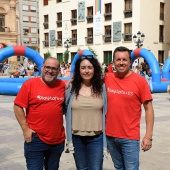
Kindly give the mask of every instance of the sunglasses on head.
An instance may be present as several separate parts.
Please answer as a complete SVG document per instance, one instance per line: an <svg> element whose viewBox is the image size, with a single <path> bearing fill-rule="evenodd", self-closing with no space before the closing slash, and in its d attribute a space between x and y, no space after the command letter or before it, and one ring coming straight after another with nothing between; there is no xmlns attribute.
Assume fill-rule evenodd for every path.
<svg viewBox="0 0 170 170"><path fill-rule="evenodd" d="M94 57L91 55L86 56L82 55L81 57L80 55L80 59L87 59L85 58L90 59Z"/></svg>

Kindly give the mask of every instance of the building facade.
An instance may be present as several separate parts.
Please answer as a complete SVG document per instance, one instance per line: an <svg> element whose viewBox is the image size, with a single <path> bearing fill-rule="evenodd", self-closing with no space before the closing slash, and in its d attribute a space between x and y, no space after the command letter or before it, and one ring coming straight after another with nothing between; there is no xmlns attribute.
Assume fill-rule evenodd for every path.
<svg viewBox="0 0 170 170"><path fill-rule="evenodd" d="M0 44L2 44L3 48L12 45L17 45L17 35L18 37L16 22L16 0L0 0ZM7 59L6 60L7 62L12 61L10 62L16 61L16 56L14 56Z"/></svg>
<svg viewBox="0 0 170 170"><path fill-rule="evenodd" d="M16 10L17 18L16 25L17 23L18 33L19 33L17 41L19 46L26 46L35 50L39 52L39 0L18 0L16 3ZM22 63L22 56L19 56L18 61L19 59Z"/></svg>
<svg viewBox="0 0 170 170"><path fill-rule="evenodd" d="M63 59L63 55L68 49L69 53L68 62L71 62L79 49L88 49L95 51L100 62L104 62L108 65L112 60L112 55L115 48L119 46L125 46L132 50L136 48L133 37L139 31L145 35L145 38L143 43L143 47L151 51L158 60L158 62L164 63L168 56L168 52L170 49L170 23L169 19L170 13L168 9L170 2L169 0L119 0L95 0L91 1L87 0L43 0L39 2L40 50L40 54L44 57L46 53L50 53L53 57L57 57L61 63Z"/></svg>

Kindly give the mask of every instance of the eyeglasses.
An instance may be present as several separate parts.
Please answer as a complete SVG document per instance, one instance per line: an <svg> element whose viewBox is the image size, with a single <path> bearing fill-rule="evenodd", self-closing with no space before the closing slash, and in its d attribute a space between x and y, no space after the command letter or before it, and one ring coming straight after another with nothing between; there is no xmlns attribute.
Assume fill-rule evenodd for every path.
<svg viewBox="0 0 170 170"><path fill-rule="evenodd" d="M44 65L44 67L46 71L50 71L51 70L52 72L56 72L60 69L58 68L47 66Z"/></svg>
<svg viewBox="0 0 170 170"><path fill-rule="evenodd" d="M80 59L87 59L85 58L90 59L94 57L91 55L86 56L82 55L81 57L80 55Z"/></svg>

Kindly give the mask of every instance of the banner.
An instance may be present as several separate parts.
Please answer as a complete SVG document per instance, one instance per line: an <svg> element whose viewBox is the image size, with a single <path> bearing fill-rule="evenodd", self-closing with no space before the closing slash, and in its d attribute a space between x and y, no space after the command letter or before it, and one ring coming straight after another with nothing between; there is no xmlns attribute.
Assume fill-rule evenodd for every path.
<svg viewBox="0 0 170 170"><path fill-rule="evenodd" d="M95 0L95 14L97 14L97 12L101 13L101 0Z"/></svg>

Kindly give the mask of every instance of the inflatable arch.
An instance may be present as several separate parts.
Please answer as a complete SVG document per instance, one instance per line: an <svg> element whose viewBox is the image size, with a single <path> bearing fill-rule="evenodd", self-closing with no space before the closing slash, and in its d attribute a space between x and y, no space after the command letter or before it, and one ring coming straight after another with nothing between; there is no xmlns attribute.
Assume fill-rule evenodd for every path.
<svg viewBox="0 0 170 170"><path fill-rule="evenodd" d="M162 81L161 79L161 75L158 61L157 60L153 54L154 53L152 53L144 48L141 49L138 49L134 50L131 54L132 59L132 63L136 58L140 57L144 58L147 62L152 71L152 81L150 83L150 87L152 92L165 92L167 91L167 87L170 82L170 58L169 56L165 63L162 72L162 78L166 81Z"/></svg>
<svg viewBox="0 0 170 170"><path fill-rule="evenodd" d="M10 46L5 48L4 48L0 50L0 61L2 61L7 58L12 56L17 55L24 56L30 59L34 62L35 62L39 69L40 71L43 64L44 59L39 55L39 53L34 50L30 49L29 47L21 46ZM20 89L22 85L22 83L28 79L29 78L21 78L23 79L17 78L18 79L12 78L3 78L1 79L0 80L0 94L12 95L16 95Z"/></svg>

